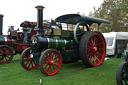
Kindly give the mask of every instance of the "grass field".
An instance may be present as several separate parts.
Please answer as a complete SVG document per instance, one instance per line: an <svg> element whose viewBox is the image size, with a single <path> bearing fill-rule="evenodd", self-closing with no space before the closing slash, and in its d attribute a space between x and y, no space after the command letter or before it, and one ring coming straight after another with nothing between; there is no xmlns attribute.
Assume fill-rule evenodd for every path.
<svg viewBox="0 0 128 85"><path fill-rule="evenodd" d="M103 64L102 65L98 67L88 68L80 61L76 63L62 64L60 71L56 75L52 76L46 76L41 73L39 69L40 68L33 70L27 71L21 67L20 62L20 55L16 55L11 62L11 63L3 65L0 65L0 85L40 85L40 79L44 80L43 81L43 85L116 85L116 71L119 64L125 60L118 58L110 58L109 60L105 60Z"/></svg>

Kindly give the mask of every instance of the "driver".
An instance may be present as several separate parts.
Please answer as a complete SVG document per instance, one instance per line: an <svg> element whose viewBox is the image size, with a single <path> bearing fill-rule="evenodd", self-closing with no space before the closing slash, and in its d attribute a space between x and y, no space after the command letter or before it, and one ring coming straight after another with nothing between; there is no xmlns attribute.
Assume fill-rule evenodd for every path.
<svg viewBox="0 0 128 85"><path fill-rule="evenodd" d="M22 26L23 28L24 38L23 43L25 44L29 43L27 41L27 33L29 29L27 28L28 22L26 21L25 20Z"/></svg>

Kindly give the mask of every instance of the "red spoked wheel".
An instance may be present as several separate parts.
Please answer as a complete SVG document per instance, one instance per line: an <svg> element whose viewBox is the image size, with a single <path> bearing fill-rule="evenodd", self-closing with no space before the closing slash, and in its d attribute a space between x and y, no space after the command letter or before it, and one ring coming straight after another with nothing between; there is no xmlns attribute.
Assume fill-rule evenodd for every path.
<svg viewBox="0 0 128 85"><path fill-rule="evenodd" d="M53 75L57 73L58 73L59 69L60 70L62 62L61 56L59 52L53 49L48 49L44 51L41 55L39 61L39 67L42 73L46 75Z"/></svg>
<svg viewBox="0 0 128 85"><path fill-rule="evenodd" d="M87 65L88 67L97 66L101 65L103 63L106 53L106 44L105 40L103 36L100 32L90 31L92 32L86 32L82 37L80 43L79 49L80 53L80 57L81 57L83 63Z"/></svg>
<svg viewBox="0 0 128 85"><path fill-rule="evenodd" d="M38 61L39 58L33 55L33 53L31 49L31 47L27 48L23 51L21 55L20 62L22 67L27 70L31 70L35 69L39 66Z"/></svg>
<svg viewBox="0 0 128 85"><path fill-rule="evenodd" d="M6 64L10 62L13 58L13 53L12 49L8 46L4 45L1 45L0 48L0 64Z"/></svg>

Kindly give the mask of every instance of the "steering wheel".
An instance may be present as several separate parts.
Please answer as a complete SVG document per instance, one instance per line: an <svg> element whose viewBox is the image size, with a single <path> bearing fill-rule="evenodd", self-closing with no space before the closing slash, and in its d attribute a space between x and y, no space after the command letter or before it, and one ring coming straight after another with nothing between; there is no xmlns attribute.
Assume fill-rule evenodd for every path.
<svg viewBox="0 0 128 85"><path fill-rule="evenodd" d="M82 34L81 29L79 27L80 24L84 22L80 22L78 23L77 23L75 27L73 32L74 38L77 43L79 43L78 38L78 36Z"/></svg>
<svg viewBox="0 0 128 85"><path fill-rule="evenodd" d="M82 26L86 26L87 31L90 31L88 25L84 22L80 22L76 24L73 32L73 35L76 42L79 43L78 38L78 36L82 35L83 33L84 35L84 27L81 29L79 27L80 24L84 25ZM83 29L83 30L82 31L82 29ZM79 31L79 32L78 33L78 31Z"/></svg>

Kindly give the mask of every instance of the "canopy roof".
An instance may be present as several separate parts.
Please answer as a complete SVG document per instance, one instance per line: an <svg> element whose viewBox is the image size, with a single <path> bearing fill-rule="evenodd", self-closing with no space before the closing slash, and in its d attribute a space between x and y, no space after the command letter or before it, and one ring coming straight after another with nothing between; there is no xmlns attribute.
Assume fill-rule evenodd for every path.
<svg viewBox="0 0 128 85"><path fill-rule="evenodd" d="M77 14L65 14L67 15L63 15L56 18L56 22L58 22L70 24L76 24L80 22L85 22L87 24L91 25L92 23L96 23L100 25L101 23L105 23L109 24L111 23L107 20L96 18L88 16L84 16Z"/></svg>
<svg viewBox="0 0 128 85"><path fill-rule="evenodd" d="M116 37L116 39L123 40L123 39L127 39L128 41L128 32L117 32Z"/></svg>

